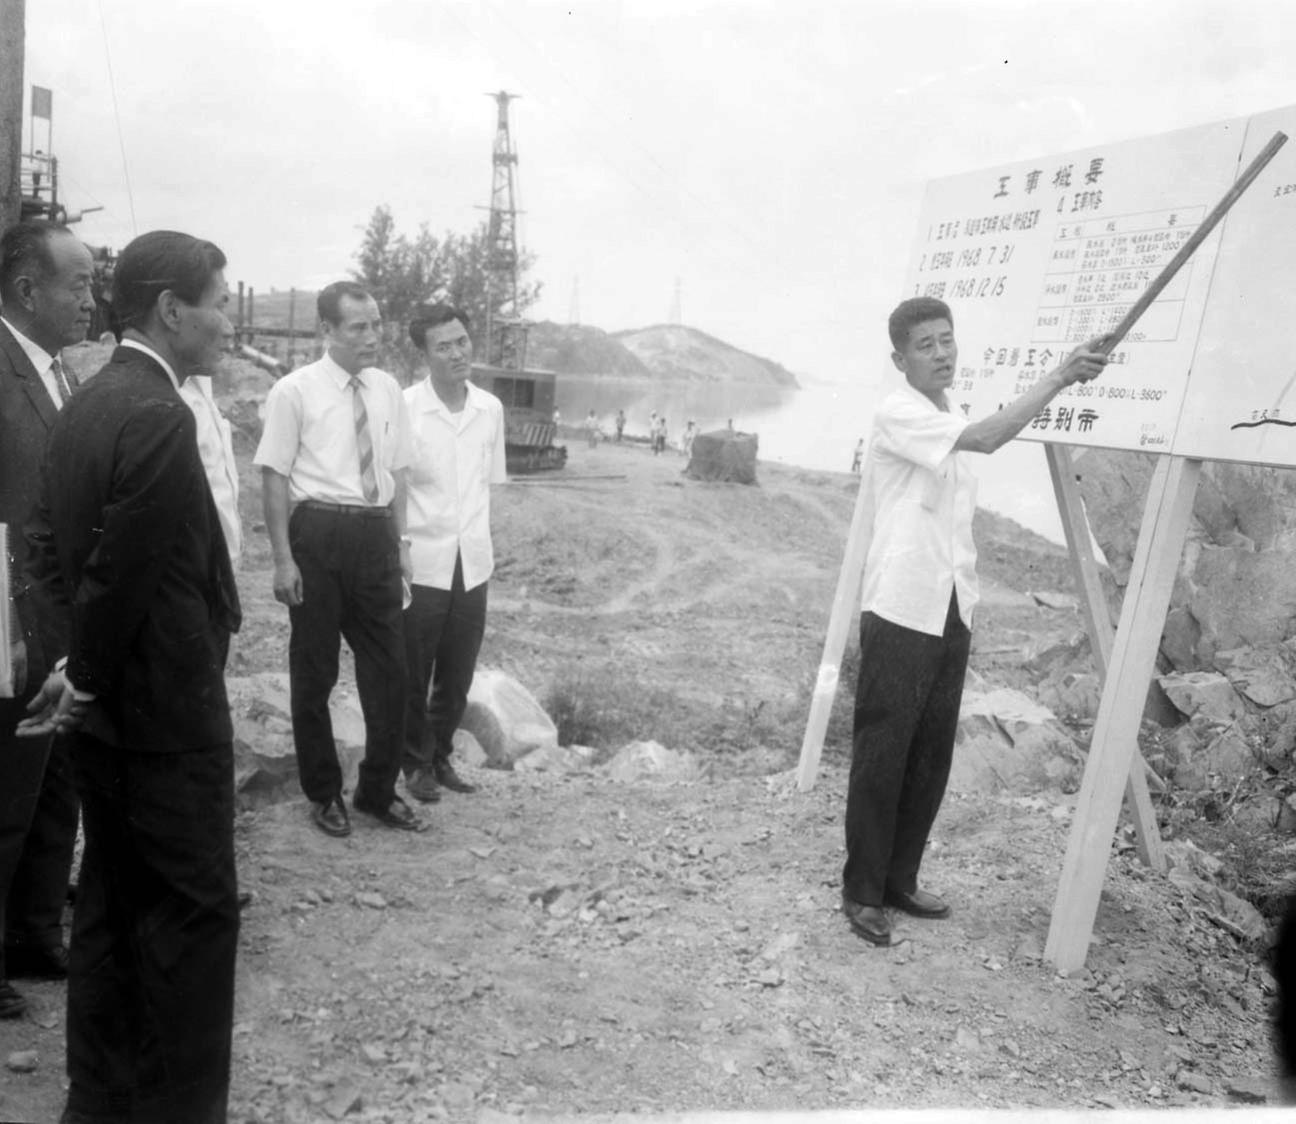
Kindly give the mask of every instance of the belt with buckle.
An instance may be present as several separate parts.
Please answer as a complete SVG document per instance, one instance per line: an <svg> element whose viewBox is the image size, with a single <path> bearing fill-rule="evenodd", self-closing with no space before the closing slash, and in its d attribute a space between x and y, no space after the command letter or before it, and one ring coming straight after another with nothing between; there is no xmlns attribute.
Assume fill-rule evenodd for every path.
<svg viewBox="0 0 1296 1124"><path fill-rule="evenodd" d="M310 510L339 515L374 518L390 518L392 513L389 506L375 507L360 505L329 503L310 499L302 501L301 506Z"/></svg>

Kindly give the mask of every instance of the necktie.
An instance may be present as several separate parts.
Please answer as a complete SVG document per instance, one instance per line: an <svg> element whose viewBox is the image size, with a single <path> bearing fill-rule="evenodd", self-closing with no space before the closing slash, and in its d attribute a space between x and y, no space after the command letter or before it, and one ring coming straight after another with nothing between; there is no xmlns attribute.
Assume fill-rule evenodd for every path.
<svg viewBox="0 0 1296 1124"><path fill-rule="evenodd" d="M60 359L56 355L52 361L50 370L57 387L60 407L66 404L71 396L71 391L65 377Z"/></svg>
<svg viewBox="0 0 1296 1124"><path fill-rule="evenodd" d="M367 413L361 391L362 385L358 377L353 375L348 383L353 393L353 411L356 434L359 466L362 487L367 504L377 506L379 499L379 493L374 464L373 447L369 429Z"/></svg>

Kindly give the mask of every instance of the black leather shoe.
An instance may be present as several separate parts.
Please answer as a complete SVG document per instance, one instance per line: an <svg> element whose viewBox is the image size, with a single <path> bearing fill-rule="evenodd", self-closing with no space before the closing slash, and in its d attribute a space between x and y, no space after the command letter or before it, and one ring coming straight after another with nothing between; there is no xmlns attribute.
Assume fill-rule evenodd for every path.
<svg viewBox="0 0 1296 1124"><path fill-rule="evenodd" d="M66 979L68 972L68 958L66 949L60 944L32 944L6 945L4 962L7 976L13 978L28 978L52 980Z"/></svg>
<svg viewBox="0 0 1296 1124"><path fill-rule="evenodd" d="M357 793L352 800L352 806L355 810L372 816L385 826L396 829L411 831L421 831L425 826L409 806L399 796L394 796L386 808L380 808Z"/></svg>
<svg viewBox="0 0 1296 1124"><path fill-rule="evenodd" d="M406 791L415 799L424 803L435 803L441 799L440 787L433 772L427 769L419 768L406 778Z"/></svg>
<svg viewBox="0 0 1296 1124"><path fill-rule="evenodd" d="M884 892L884 903L913 916L926 919L940 919L948 917L952 911L949 904L935 895L920 889L916 889L911 893L888 890Z"/></svg>
<svg viewBox="0 0 1296 1124"><path fill-rule="evenodd" d="M842 910L855 933L876 946L889 946L891 939L891 925L882 907L863 905L844 895L842 901Z"/></svg>
<svg viewBox="0 0 1296 1124"><path fill-rule="evenodd" d="M27 1011L27 1000L5 980L0 980L0 1018L18 1018Z"/></svg>
<svg viewBox="0 0 1296 1124"><path fill-rule="evenodd" d="M472 793L477 791L477 787L461 778L449 762L437 762L434 768L436 782L442 787L461 793Z"/></svg>
<svg viewBox="0 0 1296 1124"><path fill-rule="evenodd" d="M341 837L351 834L351 826L346 809L340 797L336 797L324 802L311 802L311 819L319 829L330 836Z"/></svg>

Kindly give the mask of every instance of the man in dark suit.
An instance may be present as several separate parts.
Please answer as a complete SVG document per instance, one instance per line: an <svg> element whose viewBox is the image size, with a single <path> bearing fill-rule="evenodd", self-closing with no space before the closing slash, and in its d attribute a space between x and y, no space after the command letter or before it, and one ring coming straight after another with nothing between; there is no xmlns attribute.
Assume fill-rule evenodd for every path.
<svg viewBox="0 0 1296 1124"><path fill-rule="evenodd" d="M185 234L159 230L136 239L121 253L114 279L114 303L125 331L109 363L73 398L54 426L45 460L41 502L28 530L30 575L68 612L68 656L35 701L28 729L74 726L71 745L86 835L70 950L67 1050L70 1087L63 1122L212 1123L226 1120L238 920L233 834L232 729L223 674L229 637L239 624L238 600L227 549L196 443L194 416L177 391L184 377L213 370L231 338L221 250Z"/></svg>
<svg viewBox="0 0 1296 1124"><path fill-rule="evenodd" d="M5 939L0 958L0 1017L17 1017L27 1003L7 980L21 975L60 979L67 974L61 922L76 834L78 807L64 738L17 738L15 728L48 670L50 637L35 599L18 597L15 627L17 677L13 698L0 698L0 925ZM0 238L0 521L7 526L11 576L20 574L22 531L37 499L41 461L49 432L77 379L62 367L61 349L84 340L95 307L91 292L93 263L89 251L65 228L43 221L27 221L7 229Z"/></svg>

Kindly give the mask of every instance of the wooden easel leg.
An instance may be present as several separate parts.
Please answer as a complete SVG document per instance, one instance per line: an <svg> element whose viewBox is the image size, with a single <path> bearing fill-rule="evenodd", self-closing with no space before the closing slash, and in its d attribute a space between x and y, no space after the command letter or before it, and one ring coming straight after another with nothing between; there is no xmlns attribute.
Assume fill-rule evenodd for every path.
<svg viewBox="0 0 1296 1124"><path fill-rule="evenodd" d="M1061 970L1076 970L1085 963L1121 802L1121 792L1131 765L1144 704L1201 473L1201 460L1166 457L1158 461L1151 483L1132 571L1111 653L1111 658L1053 909L1044 955Z"/></svg>
<svg viewBox="0 0 1296 1124"><path fill-rule="evenodd" d="M863 458L857 496L831 612L822 656L813 693L797 769L797 789L802 792L809 791L815 783L824 740L839 679L839 672L851 626L858 620L863 571L872 537L873 516L870 456L866 453Z"/></svg>
<svg viewBox="0 0 1296 1124"><path fill-rule="evenodd" d="M1076 481L1070 448L1050 443L1044 447L1068 547L1081 594L1086 628L1100 680L1105 688L1114 640L1113 630L1092 547L1091 535ZM1165 870L1165 855L1146 779L1147 767L1135 744L1125 790L1126 803L1135 827L1138 853L1144 864L1159 872Z"/></svg>

